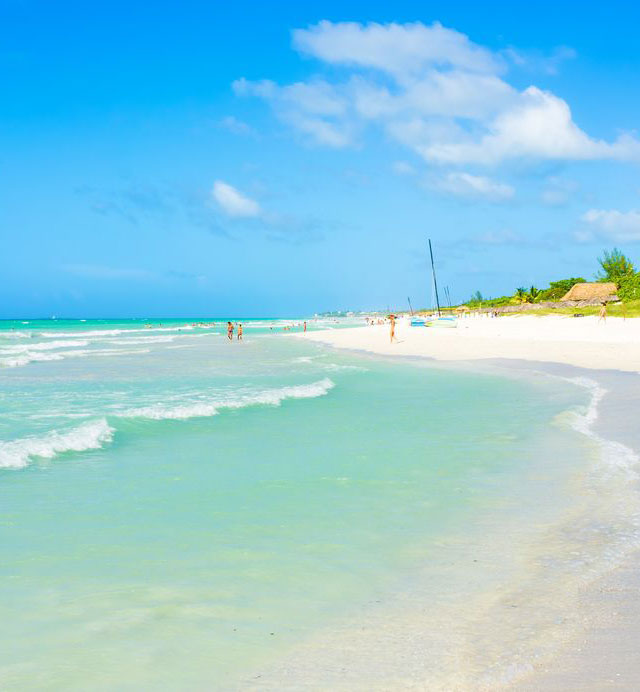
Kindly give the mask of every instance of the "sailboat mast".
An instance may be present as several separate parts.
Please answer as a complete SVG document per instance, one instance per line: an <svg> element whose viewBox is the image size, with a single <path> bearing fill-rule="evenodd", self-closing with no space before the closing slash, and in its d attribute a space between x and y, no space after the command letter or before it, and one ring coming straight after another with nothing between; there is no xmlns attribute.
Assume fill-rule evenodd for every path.
<svg viewBox="0 0 640 692"><path fill-rule="evenodd" d="M441 312L440 308L437 283L434 263L432 249L431 240L429 239L428 241L431 261L432 269L433 280L434 284L438 316L440 316Z"/></svg>

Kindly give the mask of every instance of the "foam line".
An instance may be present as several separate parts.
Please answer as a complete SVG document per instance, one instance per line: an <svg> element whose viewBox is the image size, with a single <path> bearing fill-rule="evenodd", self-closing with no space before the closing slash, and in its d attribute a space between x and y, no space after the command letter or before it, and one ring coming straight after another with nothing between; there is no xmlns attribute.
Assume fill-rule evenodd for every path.
<svg viewBox="0 0 640 692"><path fill-rule="evenodd" d="M0 468L21 468L27 466L29 462L35 458L52 458L59 454L72 451L81 451L100 448L102 444L112 440L114 429L109 426L106 419L101 419L89 422L67 431L61 432L54 430L40 437L34 436L0 443Z"/></svg>

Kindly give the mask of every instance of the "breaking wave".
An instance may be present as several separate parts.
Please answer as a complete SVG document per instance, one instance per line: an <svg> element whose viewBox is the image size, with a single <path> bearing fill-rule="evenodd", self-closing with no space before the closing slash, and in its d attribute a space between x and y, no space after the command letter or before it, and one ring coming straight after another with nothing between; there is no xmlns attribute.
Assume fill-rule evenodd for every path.
<svg viewBox="0 0 640 692"><path fill-rule="evenodd" d="M329 378L308 384L288 386L280 388L236 395L229 398L209 401L196 401L179 405L158 403L148 406L107 413L111 418L140 418L152 420L181 420L198 417L207 417L216 415L223 409L238 409L258 405L279 406L285 399L299 399L320 397L328 393L335 385ZM35 458L51 458L66 452L76 452L99 448L112 440L115 430L104 417L84 424L64 432L53 430L41 436L31 436L10 441L0 441L0 468L24 468ZM59 414L63 417L70 417L75 414Z"/></svg>
<svg viewBox="0 0 640 692"><path fill-rule="evenodd" d="M66 347L87 346L90 342L86 340L60 340L58 341L44 342L28 344L23 344L0 347L0 353L5 354L11 354L20 353L28 351L47 351Z"/></svg>
<svg viewBox="0 0 640 692"><path fill-rule="evenodd" d="M23 353L14 355L7 357L0 357L0 367L20 367L28 364L32 362L43 361L56 361L63 360L67 358L96 356L100 357L125 355L149 353L149 349L110 349L82 349L52 352L32 351L30 350Z"/></svg>
<svg viewBox="0 0 640 692"><path fill-rule="evenodd" d="M594 426L599 414L599 404L608 391L602 387L595 381L585 377L567 378L566 379L588 390L591 396L589 403L582 412L572 411L571 415L570 424L575 430L590 438L600 446L602 461L606 467L616 467L625 471L633 478L637 477L636 469L640 459L633 449L619 442L602 437L595 431Z"/></svg>
<svg viewBox="0 0 640 692"><path fill-rule="evenodd" d="M220 399L208 401L197 401L180 404L155 404L148 406L128 409L115 415L126 418L144 418L154 420L162 420L169 419L180 420L198 417L206 417L217 415L222 409L237 409L257 405L266 405L277 406L287 399L313 398L323 396L336 385L332 380L326 378L319 381L305 385L286 386L281 388L243 394L238 394L228 399Z"/></svg>
<svg viewBox="0 0 640 692"><path fill-rule="evenodd" d="M100 448L103 444L111 441L114 431L108 424L106 419L102 418L63 432L53 430L40 437L34 436L0 443L0 468L21 468L27 466L29 462L35 458L52 458L59 454L72 451L76 452Z"/></svg>

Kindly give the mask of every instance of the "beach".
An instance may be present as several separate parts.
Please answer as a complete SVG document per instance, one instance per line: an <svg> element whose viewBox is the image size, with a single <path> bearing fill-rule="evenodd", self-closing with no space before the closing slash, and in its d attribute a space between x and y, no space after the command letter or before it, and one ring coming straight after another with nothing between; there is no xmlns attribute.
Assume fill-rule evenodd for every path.
<svg viewBox="0 0 640 692"><path fill-rule="evenodd" d="M397 342L389 343L389 324L354 329L317 331L300 337L336 348L354 350L388 357L433 359L452 368L483 366L509 372L536 372L543 376L591 383L600 392L593 400L589 423L582 429L599 443L603 462L611 469L625 467L626 483L608 489L614 501L629 502L637 513L637 473L640 438L636 425L640 361L640 320L608 319L605 325L594 317L521 316L493 318L481 316L461 318L457 329L419 328L398 320L396 331ZM554 625L544 635L555 644L543 651L543 647L524 667L508 654L502 659L504 677L489 680L481 677L461 679L459 689L575 690L637 689L640 684L640 664L635 645L640 637L640 617L638 583L640 555L634 529L629 527L615 557L598 569L574 547L564 546L563 551L584 561L585 573L563 595L560 580L547 596L563 604L555 616ZM531 611L520 614L520 635L529 628L546 629ZM620 516L612 517L610 525L599 525L600 537L614 532ZM503 633L504 652L511 651L513 633L506 626ZM483 626L491 630L489 610Z"/></svg>
<svg viewBox="0 0 640 692"><path fill-rule="evenodd" d="M640 321L634 319L608 318L606 322L599 322L597 317L537 316L522 315L493 318L483 315L460 318L456 329L429 328L409 328L404 321L397 321L397 342L389 343L389 325L375 325L362 329L317 331L307 334L306 338L340 348L354 349L384 355L416 356L448 361L493 359L497 358L530 360L540 362L561 363L589 369L608 369L636 372L640 371Z"/></svg>
<svg viewBox="0 0 640 692"><path fill-rule="evenodd" d="M456 690L601 688L612 681L629 690L637 680L635 664L616 638L636 631L633 551L640 545L640 503L635 485L637 385L632 359L634 322L589 326L601 331L590 361L571 366L553 353L586 353L581 341L553 341L561 331L590 325L576 320L556 329L553 320L467 318L469 327L439 331L398 324L398 343L388 344L388 326L365 327L360 316L308 320L306 334L301 320L243 319L243 341L227 339L226 320L23 320L0 325L0 542L4 547L0 578L0 685L4 689L217 689ZM620 340L627 371L597 368L613 361L612 338ZM531 335L545 336L532 351L546 350L547 363L532 359Z"/></svg>

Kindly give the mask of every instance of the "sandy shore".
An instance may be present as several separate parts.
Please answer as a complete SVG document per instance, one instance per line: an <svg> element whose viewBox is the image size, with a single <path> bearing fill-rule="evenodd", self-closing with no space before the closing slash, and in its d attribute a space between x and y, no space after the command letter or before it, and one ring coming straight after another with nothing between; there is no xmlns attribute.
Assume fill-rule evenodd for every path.
<svg viewBox="0 0 640 692"><path fill-rule="evenodd" d="M387 355L418 356L441 360L514 359L562 363L590 369L612 369L634 372L640 371L640 319L609 318L604 324L595 317L576 318L556 316L522 316L496 318L474 317L461 319L457 329L411 327L399 320L396 329L397 342L389 343L389 325L358 328L326 330L305 333L304 338L328 344L335 347L353 349Z"/></svg>
<svg viewBox="0 0 640 692"><path fill-rule="evenodd" d="M442 361L486 361L490 365L503 363L506 367L536 369L548 374L573 377L587 374L608 392L599 406L599 416L594 426L599 435L638 452L640 448L640 433L636 424L640 386L640 320L607 319L606 324L598 323L597 318L584 318L519 316L515 317L463 319L458 329L413 328L399 321L396 332L398 342L389 343L389 325L310 332L299 337L334 347L390 356L433 358ZM582 623L578 636L560 646L555 656L533 665L531 672L499 687L522 690L640 690L640 656L637 652L637 643L640 639L640 605L639 594L640 554L631 551L618 567L591 582L576 595L572 619ZM494 689L481 686L462 689Z"/></svg>

